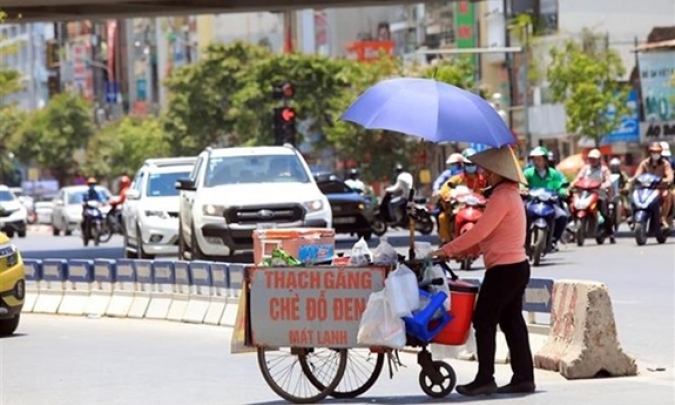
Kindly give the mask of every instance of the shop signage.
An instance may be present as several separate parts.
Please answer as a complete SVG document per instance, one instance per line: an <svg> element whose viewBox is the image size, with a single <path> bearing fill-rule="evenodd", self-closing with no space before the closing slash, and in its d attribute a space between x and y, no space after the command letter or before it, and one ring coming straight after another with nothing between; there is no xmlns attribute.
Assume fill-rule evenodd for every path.
<svg viewBox="0 0 675 405"><path fill-rule="evenodd" d="M641 123L640 128L640 138L642 143L649 143L659 141L675 142L675 120L671 121L646 123Z"/></svg>

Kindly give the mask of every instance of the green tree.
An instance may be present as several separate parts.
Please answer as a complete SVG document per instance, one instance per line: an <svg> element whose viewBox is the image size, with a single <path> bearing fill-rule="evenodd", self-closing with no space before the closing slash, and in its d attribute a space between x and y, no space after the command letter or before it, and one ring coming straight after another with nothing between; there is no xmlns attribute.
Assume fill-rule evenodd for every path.
<svg viewBox="0 0 675 405"><path fill-rule="evenodd" d="M97 176L106 175L113 177L126 174L131 176L138 170L146 159L171 156L171 146L168 141L159 120L155 118L144 118L126 117L119 121L108 124L90 138L87 147L86 167L88 172Z"/></svg>
<svg viewBox="0 0 675 405"><path fill-rule="evenodd" d="M79 95L67 92L53 97L45 108L31 113L14 134L9 142L10 148L19 160L26 164L33 163L51 171L52 175L61 183L65 182L71 172L72 168L76 167L75 153L85 148L95 129L90 105Z"/></svg>
<svg viewBox="0 0 675 405"><path fill-rule="evenodd" d="M403 68L399 61L384 56L378 61L366 63L349 62L345 64L342 73L344 80L350 84L331 100L334 124L324 129L327 141L341 160L346 161L351 160L355 161L362 167L368 169L363 171L364 180L379 180L392 175L392 165L396 162L408 164L412 154L419 143L415 138L401 134L388 131L377 131L365 130L361 126L336 120L365 90L380 81L389 78L399 76L403 73Z"/></svg>
<svg viewBox="0 0 675 405"><path fill-rule="evenodd" d="M13 69L9 69L4 63L0 62L0 99L16 92L22 88L22 86L19 80L21 76L20 72ZM14 53L17 51L16 47L12 45L2 44L0 47L0 57ZM6 14L0 10L0 24L6 19ZM5 39L0 37L0 42Z"/></svg>
<svg viewBox="0 0 675 405"><path fill-rule="evenodd" d="M625 71L619 54L605 45L602 37L589 31L585 31L581 43L573 40L567 40L563 46L552 48L550 54L552 60L547 73L553 100L564 105L567 116L567 129L569 133L590 137L598 145L602 137L612 132L620 125L621 117L628 112L627 103L629 88L620 82ZM610 108L614 110L614 114L607 114Z"/></svg>
<svg viewBox="0 0 675 405"><path fill-rule="evenodd" d="M333 108L333 99L341 93L349 83L344 71L349 62L312 55L299 54L273 55L254 64L246 78L246 85L233 96L233 107L230 111L229 117L235 122L236 143L258 145L273 144L273 108L279 105L279 101L272 99L273 86L287 82L291 83L296 91L290 105L296 110L298 121L305 121L309 123L312 130L320 130L328 123L327 116Z"/></svg>
<svg viewBox="0 0 675 405"><path fill-rule="evenodd" d="M232 96L244 86L250 75L251 65L255 62L268 58L271 52L266 48L241 42L225 44L215 44L208 47L203 59L196 63L185 66L173 72L167 79L165 84L169 92L168 110L162 116L163 126L169 139L172 153L186 155L199 153L206 146L223 143L235 130L235 121L229 116L232 105Z"/></svg>

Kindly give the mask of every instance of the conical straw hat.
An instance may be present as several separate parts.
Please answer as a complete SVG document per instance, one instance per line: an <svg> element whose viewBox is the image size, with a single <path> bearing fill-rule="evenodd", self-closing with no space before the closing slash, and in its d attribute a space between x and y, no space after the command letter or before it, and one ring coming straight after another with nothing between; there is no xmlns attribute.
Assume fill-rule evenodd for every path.
<svg viewBox="0 0 675 405"><path fill-rule="evenodd" d="M498 174L507 179L527 185L527 181L523 174L521 167L515 155L510 146L507 145L500 148L491 148L473 155L468 158L469 160L488 171Z"/></svg>

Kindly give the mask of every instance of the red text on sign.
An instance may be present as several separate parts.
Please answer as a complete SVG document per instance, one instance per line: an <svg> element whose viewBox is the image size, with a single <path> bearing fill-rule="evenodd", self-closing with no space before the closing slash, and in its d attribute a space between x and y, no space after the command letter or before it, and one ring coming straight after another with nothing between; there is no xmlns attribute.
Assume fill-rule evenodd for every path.
<svg viewBox="0 0 675 405"><path fill-rule="evenodd" d="M306 270L292 271L284 270L280 271L270 270L264 270L266 287L270 289L294 289L309 290L326 289L330 290L341 289L355 290L360 289L372 290L372 275L371 271L360 269L344 269L339 271L317 270Z"/></svg>
<svg viewBox="0 0 675 405"><path fill-rule="evenodd" d="M348 335L346 331L342 330L336 331L319 331L317 334L317 344L321 346L345 345L349 343L348 340Z"/></svg>
<svg viewBox="0 0 675 405"><path fill-rule="evenodd" d="M270 317L273 321L282 320L287 320L296 321L300 319L299 312L299 298L295 297L284 297L282 298L271 298L269 302L269 309Z"/></svg>
<svg viewBox="0 0 675 405"><path fill-rule="evenodd" d="M356 321L360 320L366 306L366 300L362 298L335 298L333 301L333 321Z"/></svg>
<svg viewBox="0 0 675 405"><path fill-rule="evenodd" d="M458 34L459 38L464 39L471 39L473 36L472 28L469 26L461 26L459 27L458 28Z"/></svg>

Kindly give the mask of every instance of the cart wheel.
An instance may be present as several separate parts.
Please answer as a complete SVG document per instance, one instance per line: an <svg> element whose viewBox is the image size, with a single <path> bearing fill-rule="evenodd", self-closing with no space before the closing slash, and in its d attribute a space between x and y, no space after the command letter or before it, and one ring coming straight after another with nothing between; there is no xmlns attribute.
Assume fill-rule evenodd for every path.
<svg viewBox="0 0 675 405"><path fill-rule="evenodd" d="M424 368L420 371L419 378L419 383L422 390L426 395L432 398L443 398L450 394L453 390L456 384L456 375L453 368L447 363L443 361L433 361L433 368L443 376L443 380L439 383L435 383Z"/></svg>
<svg viewBox="0 0 675 405"><path fill-rule="evenodd" d="M298 404L308 404L320 401L330 395L343 377L347 363L347 349L332 350L328 355L329 359L323 363L325 370L321 370L320 375L324 376L326 383L324 389L320 389L311 383L303 369L302 364L307 362L306 357L312 354L302 348L297 352L288 348L280 349L267 349L260 347L257 350L258 365L266 382L273 391L282 398L290 402Z"/></svg>
<svg viewBox="0 0 675 405"><path fill-rule="evenodd" d="M357 348L348 350L347 355L347 364L344 375L340 382L330 395L335 398L340 399L355 398L367 392L375 383L379 377L383 367L385 357L384 353L373 353L368 349ZM311 353L304 357L300 358L300 363L310 383L320 390L325 389L325 382L321 380L323 376L317 366L322 366L328 361L326 351L333 351L333 349L316 349Z"/></svg>

